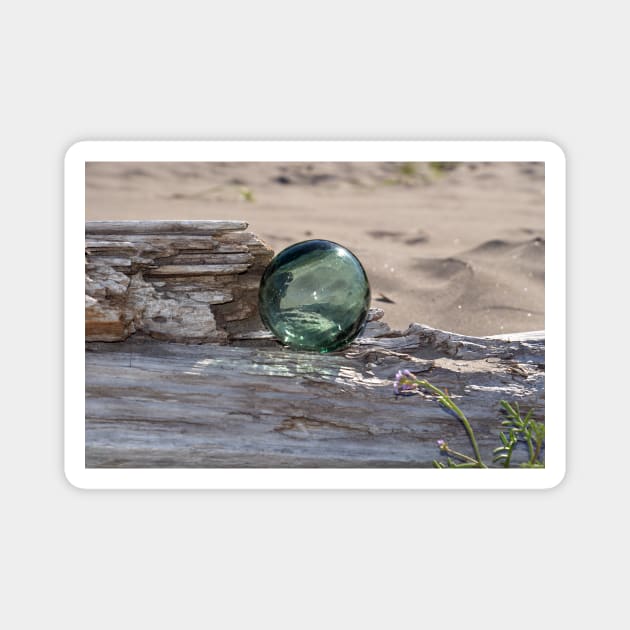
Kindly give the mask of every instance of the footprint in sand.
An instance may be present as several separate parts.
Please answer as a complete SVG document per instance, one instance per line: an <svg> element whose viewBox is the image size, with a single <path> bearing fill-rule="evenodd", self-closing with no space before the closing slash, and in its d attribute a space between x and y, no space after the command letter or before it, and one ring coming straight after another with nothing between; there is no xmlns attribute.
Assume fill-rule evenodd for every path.
<svg viewBox="0 0 630 630"><path fill-rule="evenodd" d="M541 264L544 269L545 239L539 236L534 237L526 240L514 241L510 241L499 239L494 239L487 241L476 247L462 254L463 257L485 261L518 261L532 265Z"/></svg>
<svg viewBox="0 0 630 630"><path fill-rule="evenodd" d="M422 274L426 286L432 286L436 284L442 284L450 282L456 278L462 284L464 277L471 277L475 274L472 265L464 260L452 257L447 258L417 258L414 264L414 269Z"/></svg>
<svg viewBox="0 0 630 630"><path fill-rule="evenodd" d="M396 242L400 242L411 246L428 242L429 240L429 234L422 230L418 230L415 235L410 235L409 232L382 230L373 230L365 232L371 237L378 240L387 239Z"/></svg>

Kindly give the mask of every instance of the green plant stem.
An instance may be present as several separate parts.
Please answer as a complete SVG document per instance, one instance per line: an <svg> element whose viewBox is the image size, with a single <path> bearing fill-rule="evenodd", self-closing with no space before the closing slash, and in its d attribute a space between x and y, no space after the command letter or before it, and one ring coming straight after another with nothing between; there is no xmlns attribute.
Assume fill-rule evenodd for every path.
<svg viewBox="0 0 630 630"><path fill-rule="evenodd" d="M541 440L537 439L536 442L536 448L534 454L530 460L530 464L534 464L538 461L540 453L542 442Z"/></svg>
<svg viewBox="0 0 630 630"><path fill-rule="evenodd" d="M479 463L475 460L474 463L465 463L457 464L453 467L458 469L465 468L479 468Z"/></svg>
<svg viewBox="0 0 630 630"><path fill-rule="evenodd" d="M448 454L459 458L472 464L478 465L479 463L478 461L464 454L454 450L449 447L442 448L442 450Z"/></svg>
<svg viewBox="0 0 630 630"><path fill-rule="evenodd" d="M513 447L509 449L504 465L505 468L508 468L510 465L514 447L512 446Z"/></svg>
<svg viewBox="0 0 630 630"><path fill-rule="evenodd" d="M501 449L501 450L505 451L505 458L503 462L503 467L508 468L510 465L513 452L516 445L516 440L511 440L509 444Z"/></svg>
<svg viewBox="0 0 630 630"><path fill-rule="evenodd" d="M528 431L527 433L526 431L526 440L529 452L530 460L531 464L535 461L534 456L534 448L532 442L531 436Z"/></svg>
<svg viewBox="0 0 630 630"><path fill-rule="evenodd" d="M467 418L459 408L450 398L446 393L431 384L425 380L417 380L416 382L418 385L430 390L438 395L441 402L455 413L465 427L477 459L477 463L480 468L487 468L487 466L483 463L474 433L470 424Z"/></svg>

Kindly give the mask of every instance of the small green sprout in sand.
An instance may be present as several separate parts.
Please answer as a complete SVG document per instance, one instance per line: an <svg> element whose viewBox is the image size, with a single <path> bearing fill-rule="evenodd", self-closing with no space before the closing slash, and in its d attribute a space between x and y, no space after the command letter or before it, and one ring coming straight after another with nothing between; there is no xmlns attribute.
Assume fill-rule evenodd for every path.
<svg viewBox="0 0 630 630"><path fill-rule="evenodd" d="M417 173L417 167L415 163L407 162L400 165L399 169L399 173L404 176L409 177L414 177Z"/></svg>
<svg viewBox="0 0 630 630"><path fill-rule="evenodd" d="M429 162L429 167L430 171L436 178L444 175L450 171L454 170L458 166L458 162Z"/></svg>
<svg viewBox="0 0 630 630"><path fill-rule="evenodd" d="M242 187L239 192L240 192L241 199L247 202L254 202L255 200L253 192L248 188L246 187Z"/></svg>

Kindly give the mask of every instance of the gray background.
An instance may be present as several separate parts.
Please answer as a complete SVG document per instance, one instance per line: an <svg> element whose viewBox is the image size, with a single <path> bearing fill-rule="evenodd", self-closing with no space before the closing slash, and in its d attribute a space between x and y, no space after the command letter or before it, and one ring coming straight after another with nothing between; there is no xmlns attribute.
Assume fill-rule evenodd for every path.
<svg viewBox="0 0 630 630"><path fill-rule="evenodd" d="M627 567L625 456L628 414L619 398L627 388L623 366L614 367L626 344L606 341L627 324L627 312L621 307L627 266L627 185L628 99L626 90L627 21L619 3L480 2L406 3L272 2L261 3L24 3L5 9L0 40L2 65L3 281L4 406L2 444L2 626L10 628L231 628L414 627L432 625L531 627L616 625L622 610L622 580L613 571ZM568 474L558 489L536 492L87 492L70 487L62 473L62 207L63 154L79 139L233 139L549 139L561 144L568 157Z"/></svg>

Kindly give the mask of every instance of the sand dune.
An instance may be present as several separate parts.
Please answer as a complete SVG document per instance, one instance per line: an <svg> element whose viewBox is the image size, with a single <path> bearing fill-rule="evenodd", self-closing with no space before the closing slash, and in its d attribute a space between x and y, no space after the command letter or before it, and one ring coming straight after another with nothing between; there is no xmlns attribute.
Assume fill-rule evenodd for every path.
<svg viewBox="0 0 630 630"><path fill-rule="evenodd" d="M449 164L349 163L91 163L86 170L86 219L242 219L277 251L293 243L310 238L327 238L349 247L363 263L371 283L374 305L384 309L386 322L399 329L414 321L457 332L481 335L544 329L544 165L536 163L473 163Z"/></svg>

